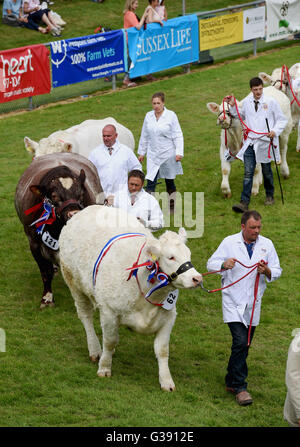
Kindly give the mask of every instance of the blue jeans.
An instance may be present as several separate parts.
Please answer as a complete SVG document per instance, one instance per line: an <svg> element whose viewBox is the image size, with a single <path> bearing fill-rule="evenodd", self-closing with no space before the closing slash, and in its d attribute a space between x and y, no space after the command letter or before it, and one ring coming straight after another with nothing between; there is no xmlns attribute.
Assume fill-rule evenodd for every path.
<svg viewBox="0 0 300 447"><path fill-rule="evenodd" d="M253 183L253 179L256 163L255 153L253 149L253 145L249 145L247 149L244 154L244 169L243 190L241 196L241 201L249 204L251 196L251 192ZM274 187L273 174L270 161L270 163L261 163L265 191L266 193L266 197L273 197L274 193Z"/></svg>
<svg viewBox="0 0 300 447"><path fill-rule="evenodd" d="M156 175L156 176L153 181L149 180L147 180L146 192L151 193L155 192L156 185L158 180L158 172ZM166 187L168 194L171 194L176 191L176 188L175 184L174 179L165 179Z"/></svg>
<svg viewBox="0 0 300 447"><path fill-rule="evenodd" d="M228 324L232 337L231 355L227 367L227 374L225 378L225 382L227 387L234 388L235 392L238 393L242 391L247 389L247 384L246 379L248 375L248 369L246 361L248 354L249 346L247 346L248 338L248 329L243 323L237 322L232 322ZM251 343L255 330L255 326L251 327L250 343Z"/></svg>

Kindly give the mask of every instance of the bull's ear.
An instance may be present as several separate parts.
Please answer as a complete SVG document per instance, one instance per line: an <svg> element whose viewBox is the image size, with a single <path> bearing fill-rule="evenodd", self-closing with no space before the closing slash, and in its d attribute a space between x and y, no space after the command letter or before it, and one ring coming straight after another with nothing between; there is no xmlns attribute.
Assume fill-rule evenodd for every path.
<svg viewBox="0 0 300 447"><path fill-rule="evenodd" d="M185 228L181 227L178 232L180 240L184 243L186 243L187 239L187 234Z"/></svg>
<svg viewBox="0 0 300 447"><path fill-rule="evenodd" d="M156 239L152 240L151 240L150 244L146 246L146 251L153 261L154 261L158 258L159 258L161 251L161 247L160 242Z"/></svg>
<svg viewBox="0 0 300 447"><path fill-rule="evenodd" d="M218 114L219 112L219 105L213 102L210 102L206 104L209 111L215 114Z"/></svg>
<svg viewBox="0 0 300 447"><path fill-rule="evenodd" d="M30 153L33 154L35 154L38 147L38 143L33 140L32 141L29 137L25 136L24 138L24 142L26 150Z"/></svg>
<svg viewBox="0 0 300 447"><path fill-rule="evenodd" d="M262 78L263 83L265 84L269 84L273 81L272 80L271 76L264 72L260 72L258 75L261 80Z"/></svg>
<svg viewBox="0 0 300 447"><path fill-rule="evenodd" d="M81 169L79 177L79 179L82 185L84 184L86 177L85 171L82 169Z"/></svg>
<svg viewBox="0 0 300 447"><path fill-rule="evenodd" d="M38 185L31 185L30 188L31 192L36 195L40 197L45 197L46 195L46 190L44 186Z"/></svg>

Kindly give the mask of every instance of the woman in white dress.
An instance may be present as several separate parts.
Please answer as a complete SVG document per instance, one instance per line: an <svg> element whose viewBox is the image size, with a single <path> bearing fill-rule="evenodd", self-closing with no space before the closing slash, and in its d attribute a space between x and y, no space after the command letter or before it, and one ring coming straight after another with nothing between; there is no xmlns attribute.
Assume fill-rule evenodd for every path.
<svg viewBox="0 0 300 447"><path fill-rule="evenodd" d="M153 110L146 114L143 125L138 149L139 161L143 162L145 155L147 155L147 172L146 176L147 182L146 191L150 193L154 192L158 178L164 178L169 196L176 191L175 181L176 175L183 174L181 160L183 157L183 148L184 148L182 131L176 114L165 107L165 95L161 91L152 95L152 104Z"/></svg>

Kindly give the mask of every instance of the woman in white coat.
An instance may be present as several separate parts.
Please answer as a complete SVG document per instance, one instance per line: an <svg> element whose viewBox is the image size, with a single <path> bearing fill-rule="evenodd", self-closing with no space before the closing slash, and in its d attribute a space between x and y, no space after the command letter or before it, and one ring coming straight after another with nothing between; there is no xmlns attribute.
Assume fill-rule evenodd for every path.
<svg viewBox="0 0 300 447"><path fill-rule="evenodd" d="M152 95L152 104L153 110L147 113L144 120L138 150L139 157L138 158L141 163L143 162L145 155L147 155L147 172L146 176L147 182L146 191L149 193L154 193L158 178L164 178L169 196L176 191L175 181L176 175L183 174L182 166L180 161L183 157L183 149L184 147L182 131L176 114L165 107L165 95L161 91Z"/></svg>

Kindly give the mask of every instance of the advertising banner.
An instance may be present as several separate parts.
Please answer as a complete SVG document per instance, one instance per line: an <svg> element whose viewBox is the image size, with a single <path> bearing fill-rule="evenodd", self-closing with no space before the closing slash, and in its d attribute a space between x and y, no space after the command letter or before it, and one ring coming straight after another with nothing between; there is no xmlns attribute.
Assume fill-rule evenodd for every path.
<svg viewBox="0 0 300 447"><path fill-rule="evenodd" d="M243 41L252 40L252 39L261 38L265 37L265 6L261 6L261 7L249 9L243 11Z"/></svg>
<svg viewBox="0 0 300 447"><path fill-rule="evenodd" d="M51 42L52 82L53 87L57 87L107 76L123 72L127 70L127 55L124 57L126 46L123 29L104 33L64 40Z"/></svg>
<svg viewBox="0 0 300 447"><path fill-rule="evenodd" d="M43 45L34 45L3 51L0 52L0 101L1 103L19 99L26 97L49 93L51 89L51 83L49 57L49 50Z"/></svg>
<svg viewBox="0 0 300 447"><path fill-rule="evenodd" d="M266 40L267 42L282 39L287 37L300 30L300 0L290 0L286 1L280 0L266 0L267 12L267 25Z"/></svg>
<svg viewBox="0 0 300 447"><path fill-rule="evenodd" d="M131 60L130 71L130 77L132 78L186 64L199 60L198 20L196 15L189 15L182 17L173 19L163 22L163 26L157 23L152 23L147 25L146 30L142 29L131 28L127 29L129 54Z"/></svg>
<svg viewBox="0 0 300 447"><path fill-rule="evenodd" d="M224 15L206 19L199 20L199 28L200 50L201 52L206 50L224 46L243 41L243 12L241 11L236 13Z"/></svg>

